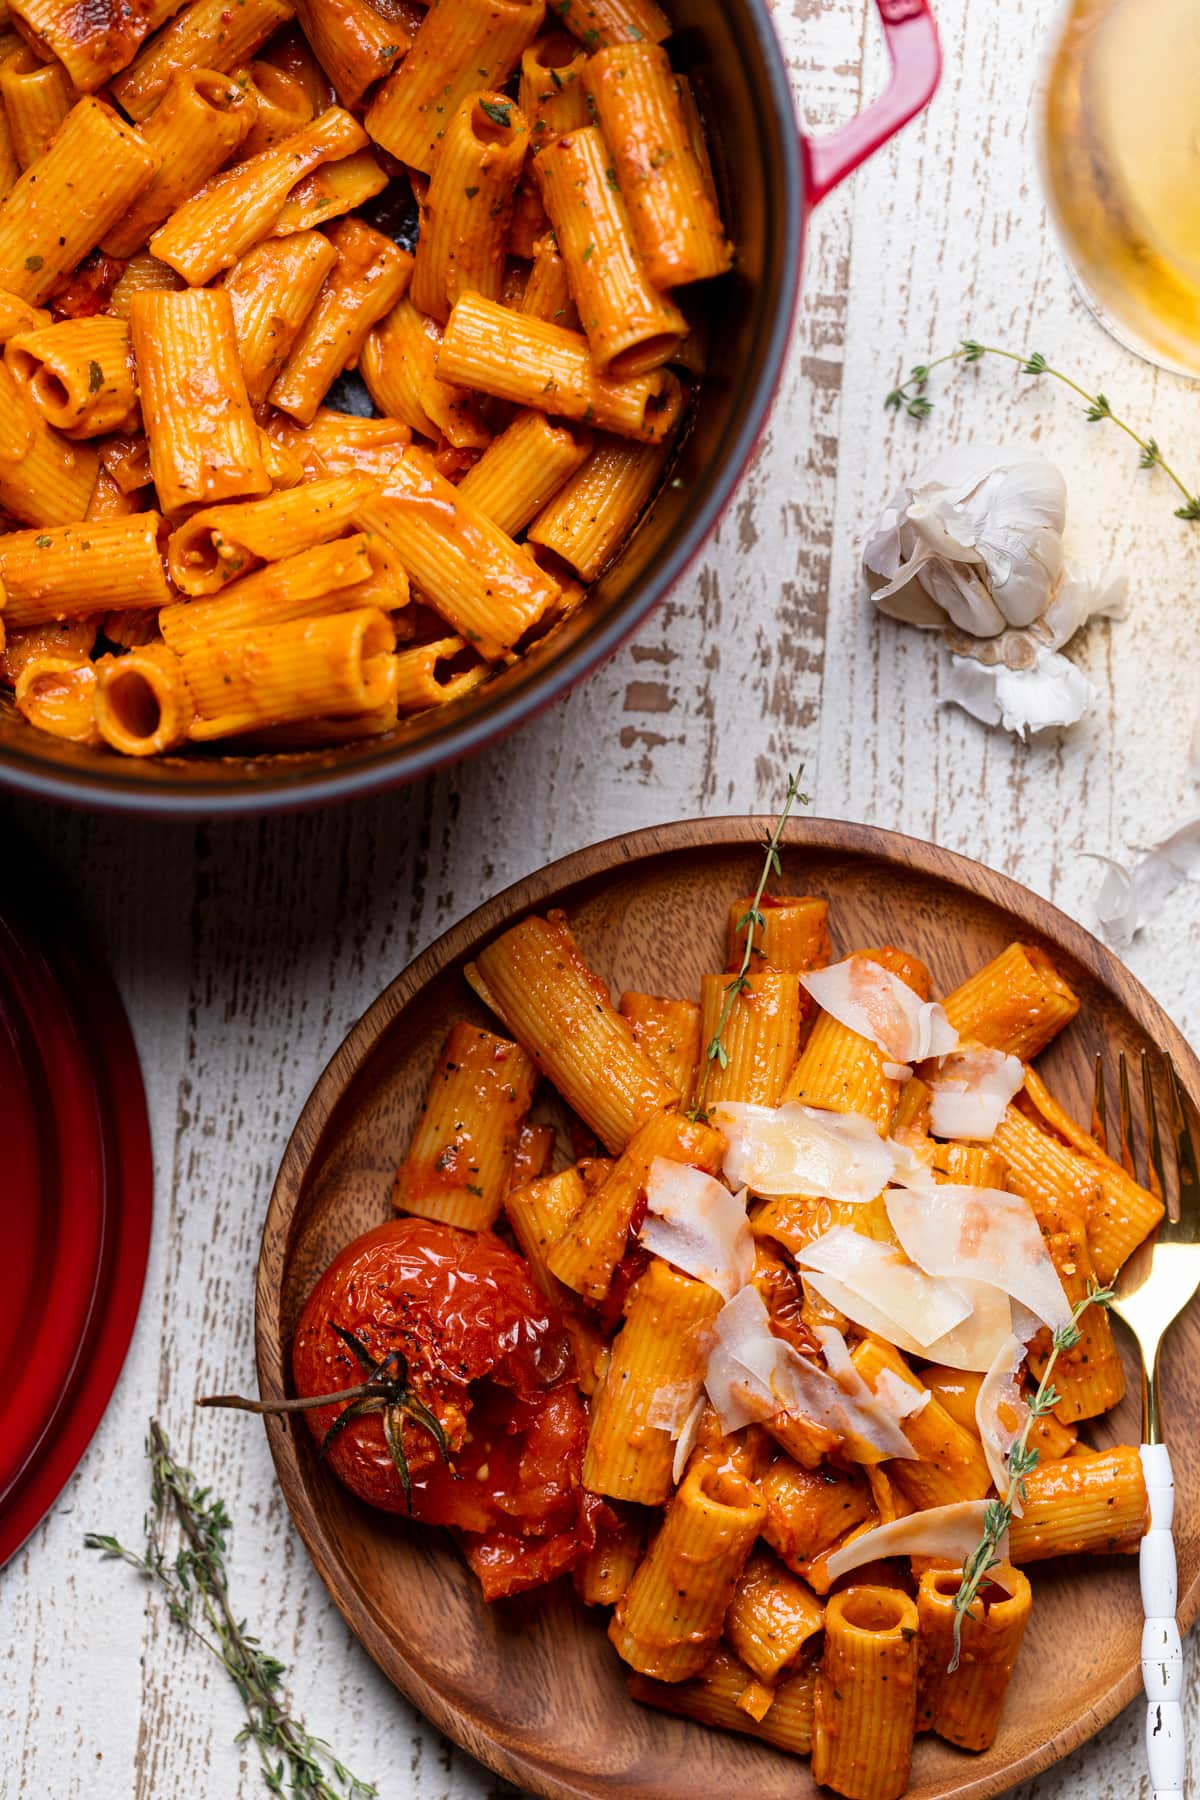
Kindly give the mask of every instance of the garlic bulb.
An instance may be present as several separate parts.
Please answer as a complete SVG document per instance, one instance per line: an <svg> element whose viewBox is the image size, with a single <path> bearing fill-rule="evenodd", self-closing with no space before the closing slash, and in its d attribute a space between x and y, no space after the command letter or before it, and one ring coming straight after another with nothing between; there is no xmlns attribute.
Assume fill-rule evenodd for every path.
<svg viewBox="0 0 1200 1800"><path fill-rule="evenodd" d="M942 696L987 724L999 725L1022 736L1075 723L1098 699L1097 689L1059 650L1092 616L1124 616L1126 581L1107 570L1074 570L1065 565L1063 543L1067 492L1060 472L1037 452L974 446L942 454L898 491L875 525L863 557L874 601L888 616L941 632L953 658L942 682Z"/></svg>
<svg viewBox="0 0 1200 1800"><path fill-rule="evenodd" d="M970 657L989 668L1000 666L1013 670L1032 670L1046 651L1058 651L1093 617L1123 618L1127 611L1128 585L1126 576L1104 569L1076 570L1064 565L1060 581L1043 614L1026 628L1009 628L996 637L982 638L950 626L942 633L948 648L958 657Z"/></svg>
<svg viewBox="0 0 1200 1800"><path fill-rule="evenodd" d="M943 453L898 490L874 527L863 557L877 606L893 617L929 628L953 624L976 637L996 637L1010 627L1028 627L1046 611L1062 572L1066 493L1063 475L1038 452L973 446Z"/></svg>

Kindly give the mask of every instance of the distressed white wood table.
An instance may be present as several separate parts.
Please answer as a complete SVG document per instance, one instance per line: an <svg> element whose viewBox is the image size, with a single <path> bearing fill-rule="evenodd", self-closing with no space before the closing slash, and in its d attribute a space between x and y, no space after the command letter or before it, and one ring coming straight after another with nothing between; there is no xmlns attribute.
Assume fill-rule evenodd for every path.
<svg viewBox="0 0 1200 1800"><path fill-rule="evenodd" d="M311 1569L278 1497L262 1429L248 1419L192 1412L196 1392L253 1387L253 1274L263 1210L284 1140L306 1093L342 1035L385 982L438 932L496 890L549 859L613 832L678 816L774 807L787 769L803 759L815 810L927 836L1011 873L1089 924L1098 868L1082 855L1147 841L1197 799L1185 766L1197 695L1192 669L1200 528L1178 524L1163 476L1140 474L1117 433L1085 423L1065 392L989 364L950 375L925 426L886 417L881 403L898 370L969 335L1043 352L1119 402L1200 482L1195 390L1134 361L1091 324L1056 253L1041 204L1031 133L1042 57L1059 8L1050 0L939 0L948 73L930 112L835 197L814 222L805 290L788 377L767 436L718 537L681 587L608 669L501 748L424 786L327 813L219 829L138 825L20 805L9 810L84 892L107 943L140 1046L153 1121L157 1182L155 1238L141 1320L118 1394L90 1451L50 1517L0 1578L0 1795L38 1800L227 1800L262 1790L232 1742L240 1717L231 1685L170 1623L137 1580L82 1550L87 1528L136 1539L147 1495L141 1436L151 1411L231 1506L236 1604L291 1667L294 1699L310 1724L389 1800L463 1800L512 1791L442 1740L383 1680L349 1636ZM1025 748L938 704L942 652L932 638L874 619L860 588L857 558L865 523L898 477L944 442L1038 441L1066 470L1077 546L1129 567L1136 599L1129 623L1093 626L1075 655L1107 697L1081 725ZM776 11L803 109L816 127L848 115L883 78L877 27L866 0L787 0ZM1180 890L1128 959L1184 1028L1200 1029L1200 887ZM1022 1800L1118 1800L1144 1793L1138 1705L1062 1766L1021 1791ZM1200 1646L1191 1644L1192 1744L1200 1743Z"/></svg>

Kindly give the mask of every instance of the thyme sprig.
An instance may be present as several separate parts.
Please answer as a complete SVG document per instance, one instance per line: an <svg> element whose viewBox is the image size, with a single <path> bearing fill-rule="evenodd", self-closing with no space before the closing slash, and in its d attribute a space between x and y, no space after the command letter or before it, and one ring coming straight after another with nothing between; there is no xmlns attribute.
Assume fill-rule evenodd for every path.
<svg viewBox="0 0 1200 1800"><path fill-rule="evenodd" d="M1039 1451L1028 1442L1035 1422L1055 1409L1061 1399L1051 1380L1059 1356L1075 1347L1080 1341L1079 1321L1090 1306L1109 1307L1115 1298L1115 1290L1091 1283L1085 1296L1074 1305L1069 1323L1053 1333L1051 1349L1036 1392L1028 1404L1027 1417L1005 1460L1008 1482L1004 1495L989 1504L984 1513L984 1534L974 1552L963 1564L960 1584L953 1601L953 1654L947 1670L951 1674L960 1666L962 1625L990 1571L1000 1564L999 1547L1013 1520L1015 1503L1025 1501L1025 1479L1039 1463Z"/></svg>
<svg viewBox="0 0 1200 1800"><path fill-rule="evenodd" d="M728 1054L722 1039L738 997L749 986L749 973L754 951L755 930L765 930L765 919L760 907L770 874L782 875L778 848L786 822L795 804L808 805L808 797L799 790L804 769L802 765L789 778L785 802L772 831L764 835L765 858L757 886L749 907L738 922L737 930L746 934L741 967L725 987L723 1004L714 1035L707 1045L700 1085L690 1110L691 1118L705 1117L705 1102L710 1075L714 1062L723 1070L728 1066Z"/></svg>
<svg viewBox="0 0 1200 1800"><path fill-rule="evenodd" d="M936 369L955 362L977 363L987 356L999 357L1017 365L1021 374L1034 377L1046 375L1063 384L1083 402L1088 423L1110 422L1138 447L1140 469L1160 468L1182 496L1184 503L1175 509L1175 516L1186 521L1200 520L1200 491L1192 491L1165 458L1155 437L1143 435L1114 412L1105 394L1089 392L1065 373L1051 366L1040 352L1020 353L966 338L956 348L923 364L914 365L908 377L889 392L884 403L889 410L905 412L911 419L922 420L929 416L934 404L926 392L930 376Z"/></svg>
<svg viewBox="0 0 1200 1800"><path fill-rule="evenodd" d="M201 1643L226 1670L242 1698L247 1722L235 1741L255 1745L265 1786L272 1795L304 1796L306 1800L372 1800L378 1789L350 1773L324 1740L314 1737L290 1711L284 1687L286 1666L266 1651L235 1614L229 1596L225 1557L231 1525L224 1503L175 1459L158 1421L151 1420L146 1446L151 1468L151 1505L145 1520L145 1549L140 1553L126 1548L115 1536L88 1533L84 1545L137 1570L164 1591L169 1618ZM182 1540L172 1557L165 1542L173 1521Z"/></svg>
<svg viewBox="0 0 1200 1800"><path fill-rule="evenodd" d="M411 1388L407 1360L401 1351L394 1349L377 1361L360 1338L332 1321L332 1328L364 1371L365 1380L356 1386L321 1395L271 1401L257 1400L233 1394L198 1397L196 1406L230 1408L266 1415L295 1413L348 1402L325 1434L318 1451L321 1456L352 1421L374 1412L381 1412L386 1445L402 1484L410 1513L412 1508L411 1478L403 1442L403 1421L406 1416L431 1434L443 1459L448 1461L449 1447L440 1421Z"/></svg>

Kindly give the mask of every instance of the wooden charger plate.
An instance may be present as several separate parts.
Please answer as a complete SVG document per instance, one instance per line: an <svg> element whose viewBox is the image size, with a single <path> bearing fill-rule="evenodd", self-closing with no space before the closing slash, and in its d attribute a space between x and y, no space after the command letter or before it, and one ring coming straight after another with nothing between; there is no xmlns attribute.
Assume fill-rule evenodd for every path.
<svg viewBox="0 0 1200 1800"><path fill-rule="evenodd" d="M442 1730L492 1769L541 1796L626 1796L633 1800L714 1800L746 1791L759 1800L802 1800L817 1793L806 1764L758 1742L649 1711L630 1702L600 1614L587 1614L566 1583L488 1608L447 1535L362 1506L318 1462L305 1426L272 1418L266 1428L285 1498L313 1562L350 1627L387 1675ZM299 1313L318 1273L345 1243L390 1215L391 1186L445 1034L456 1019L490 1022L463 981L462 968L486 942L532 910L565 907L587 958L618 994L626 987L694 996L702 973L723 967L723 929L729 900L752 891L761 864L763 820L738 818L676 824L613 839L564 859L508 889L445 934L387 987L334 1055L296 1123L272 1194L257 1277L257 1359L263 1396L290 1392L289 1346ZM811 819L787 826L777 891L827 896L835 951L891 940L927 960L940 994L1015 938L1042 943L1083 999L1081 1015L1040 1061L1051 1087L1079 1119L1088 1119L1093 1056L1156 1047L1171 1054L1194 1106L1200 1099L1200 1064L1156 1002L1101 944L1049 904L1008 879L939 848L871 827ZM1138 1692L1141 1615L1135 1558L1050 1562L1034 1569L1035 1604L999 1737L989 1753L970 1757L931 1738L918 1740L909 1792L914 1800L984 1800L1047 1767L1107 1723ZM1200 1610L1200 1307L1175 1329L1165 1352L1165 1410L1176 1473L1181 1628ZM1130 1398L1097 1428L1097 1441L1140 1441L1137 1364L1129 1354Z"/></svg>

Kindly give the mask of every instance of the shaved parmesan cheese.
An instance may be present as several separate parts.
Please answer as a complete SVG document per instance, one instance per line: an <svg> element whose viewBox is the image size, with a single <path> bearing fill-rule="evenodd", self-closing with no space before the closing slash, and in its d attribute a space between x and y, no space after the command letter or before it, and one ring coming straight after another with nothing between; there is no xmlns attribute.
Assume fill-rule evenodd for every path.
<svg viewBox="0 0 1200 1800"><path fill-rule="evenodd" d="M910 1190L892 1189L886 1196L887 1214L908 1256L929 1274L984 1282L1017 1299L1053 1330L1069 1324L1071 1309L1030 1205L1022 1197L998 1190L945 1184Z"/></svg>
<svg viewBox="0 0 1200 1800"><path fill-rule="evenodd" d="M962 1323L972 1312L971 1300L951 1282L932 1277L914 1265L897 1246L873 1240L843 1226L836 1226L794 1254L798 1263L834 1278L904 1334L924 1354L924 1347ZM851 1307L848 1316L863 1324ZM881 1333L894 1343L891 1329Z"/></svg>
<svg viewBox="0 0 1200 1800"><path fill-rule="evenodd" d="M1018 1302L1013 1302L1011 1309L1011 1326L1012 1334L1027 1347L1042 1329L1041 1321L1025 1307Z"/></svg>
<svg viewBox="0 0 1200 1800"><path fill-rule="evenodd" d="M972 1555L984 1533L984 1515L989 1501L958 1502L913 1513L862 1533L826 1558L826 1569L831 1582L876 1559L894 1556L926 1556L947 1560L958 1568ZM1002 1561L1008 1556L1007 1533L996 1551Z"/></svg>
<svg viewBox="0 0 1200 1800"><path fill-rule="evenodd" d="M841 1023L873 1042L893 1064L911 1064L932 1056L945 1055L957 1046L958 1036L939 1003L924 1002L900 978L863 955L855 954L822 970L799 976L801 983L822 1008Z"/></svg>
<svg viewBox="0 0 1200 1800"><path fill-rule="evenodd" d="M681 1480L698 1438L700 1425L706 1403L706 1396L701 1392L683 1424L677 1439L672 1466L672 1482L677 1486Z"/></svg>
<svg viewBox="0 0 1200 1800"><path fill-rule="evenodd" d="M980 1373L987 1369L1012 1328L1009 1301L999 1289L977 1282L961 1280L953 1284L971 1302L971 1314L959 1325L926 1345L911 1337L885 1313L878 1310L835 1277L804 1271L804 1279L831 1305L865 1329L874 1333L905 1353L957 1369Z"/></svg>
<svg viewBox="0 0 1200 1800"><path fill-rule="evenodd" d="M1009 1488L1007 1457L1029 1417L1029 1408L1022 1396L1017 1378L1026 1353L1026 1346L1014 1335L1010 1335L998 1352L981 1385L976 1399L975 1416L990 1474L998 1495L1003 1499ZM1012 1510L1018 1518L1023 1514L1018 1491L1012 1496Z"/></svg>
<svg viewBox="0 0 1200 1800"><path fill-rule="evenodd" d="M761 1195L804 1196L864 1204L877 1197L888 1184L895 1160L871 1121L858 1114L829 1112L790 1102L775 1108L746 1103L720 1102L712 1110L712 1117L728 1139L723 1171L731 1181Z"/></svg>
<svg viewBox="0 0 1200 1800"><path fill-rule="evenodd" d="M771 1332L768 1311L756 1287L746 1286L722 1308L715 1322L715 1340L708 1359L705 1387L727 1434L755 1421L768 1421L781 1413L798 1414L841 1435L861 1438L886 1457L912 1458L915 1454L892 1414L855 1371L841 1335L829 1327L818 1333L831 1369L828 1373Z"/></svg>
<svg viewBox="0 0 1200 1800"><path fill-rule="evenodd" d="M680 1270L703 1281L729 1299L751 1276L754 1263L754 1244L747 1220L745 1193L735 1198L721 1182L696 1168L659 1157L652 1160L646 1189L647 1214L639 1236L643 1246Z"/></svg>
<svg viewBox="0 0 1200 1800"><path fill-rule="evenodd" d="M925 1137L912 1141L893 1137L888 1140L888 1147L892 1156L892 1183L907 1187L921 1187L934 1184L934 1177L932 1165L936 1147Z"/></svg>
<svg viewBox="0 0 1200 1800"><path fill-rule="evenodd" d="M699 1386L694 1380L660 1385L655 1391L647 1407L646 1422L651 1427L669 1432L673 1440L678 1437L695 1402Z"/></svg>
<svg viewBox="0 0 1200 1800"><path fill-rule="evenodd" d="M885 1061L882 1066L882 1072L887 1079L903 1083L909 1079L913 1072L912 1067L908 1064Z"/></svg>
<svg viewBox="0 0 1200 1800"><path fill-rule="evenodd" d="M899 1418L905 1418L921 1411L927 1403L929 1395L913 1384L896 1377L888 1370L881 1371L878 1385L873 1391L856 1369L844 1337L835 1326L823 1326L815 1330L830 1372L844 1390L860 1398L867 1406L885 1399L889 1411Z"/></svg>
<svg viewBox="0 0 1200 1800"><path fill-rule="evenodd" d="M1020 1059L997 1050L980 1047L956 1050L943 1058L936 1072L928 1077L931 1093L931 1128L936 1137L984 1141L991 1140L1009 1102L1022 1087L1025 1074Z"/></svg>
<svg viewBox="0 0 1200 1800"><path fill-rule="evenodd" d="M972 1302L972 1314L963 1323L932 1343L921 1353L925 1359L950 1367L973 1372L986 1371L1011 1327L1011 1309L1007 1294L998 1288L975 1280L956 1278L954 1285L966 1294Z"/></svg>
<svg viewBox="0 0 1200 1800"><path fill-rule="evenodd" d="M932 1399L932 1392L910 1382L890 1369L884 1368L877 1375L874 1391L877 1398L883 1400L890 1409L903 1418L913 1417L922 1412Z"/></svg>

